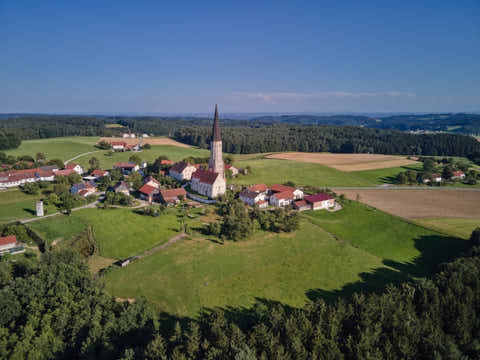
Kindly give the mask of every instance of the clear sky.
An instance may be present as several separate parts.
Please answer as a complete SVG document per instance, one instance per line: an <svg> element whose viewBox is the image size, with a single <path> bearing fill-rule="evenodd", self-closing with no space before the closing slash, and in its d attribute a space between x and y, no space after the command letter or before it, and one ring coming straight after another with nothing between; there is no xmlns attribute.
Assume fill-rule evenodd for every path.
<svg viewBox="0 0 480 360"><path fill-rule="evenodd" d="M303 0L243 1L176 0L97 1L0 0L0 112L137 112L144 113L167 112L211 112L216 102L222 112L339 112L480 111L480 0L436 1Z"/></svg>

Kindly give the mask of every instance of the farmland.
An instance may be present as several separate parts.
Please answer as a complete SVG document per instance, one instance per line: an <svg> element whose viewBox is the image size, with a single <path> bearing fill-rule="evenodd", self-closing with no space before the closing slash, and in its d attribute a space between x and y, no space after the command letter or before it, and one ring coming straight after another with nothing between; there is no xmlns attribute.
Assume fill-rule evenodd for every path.
<svg viewBox="0 0 480 360"><path fill-rule="evenodd" d="M366 190L339 190L336 192L344 194L348 198L355 199L359 196L361 202L395 215L407 218L427 218L431 217L444 218L453 218L480 219L480 191L455 190L374 190L364 189Z"/></svg>
<svg viewBox="0 0 480 360"><path fill-rule="evenodd" d="M342 154L320 153L308 153L290 152L288 153L278 153L267 156L268 158L277 159L292 160L300 162L312 163L324 165L331 167L344 172L381 169L418 164L416 161L408 159L404 156L396 156L373 154Z"/></svg>

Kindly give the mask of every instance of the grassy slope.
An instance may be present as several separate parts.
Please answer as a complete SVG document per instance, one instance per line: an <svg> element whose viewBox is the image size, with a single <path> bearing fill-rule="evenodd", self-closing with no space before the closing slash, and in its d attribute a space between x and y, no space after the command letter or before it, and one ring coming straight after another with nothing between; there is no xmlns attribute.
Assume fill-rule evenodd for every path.
<svg viewBox="0 0 480 360"><path fill-rule="evenodd" d="M429 218L427 219L415 219L415 222L427 227L434 229L438 229L440 231L467 239L469 238L472 232L476 227L480 227L480 220L474 219L448 218Z"/></svg>
<svg viewBox="0 0 480 360"><path fill-rule="evenodd" d="M26 225L37 233L48 243L50 243L54 240L68 240L76 236L89 225L79 217L74 215L70 216L63 215L59 215L54 217L30 223Z"/></svg>
<svg viewBox="0 0 480 360"><path fill-rule="evenodd" d="M171 160L177 161L190 156L205 157L209 157L209 151L203 149L189 148L185 148L173 146L162 145L160 146L152 146L151 149L136 153L128 152L117 152L110 156L104 156L108 152L105 151L87 155L75 161L88 169L88 160L93 156L99 159L102 169L111 169L114 163L122 161L127 161L134 154L138 155L144 161L152 162L161 155L165 155Z"/></svg>
<svg viewBox="0 0 480 360"><path fill-rule="evenodd" d="M359 273L381 266L380 259L359 249L341 244L315 225L305 222L295 236L263 234L247 241L237 243L227 242L223 245L216 244L206 240L186 240L179 244L134 263L126 268L109 273L106 278L107 288L114 296L131 297L146 296L163 310L180 315L194 315L203 307L247 306L252 304L256 298L265 298L296 306L302 306L307 299L305 292L318 288L332 290L340 288L343 284L360 280Z"/></svg>
<svg viewBox="0 0 480 360"><path fill-rule="evenodd" d="M407 264L416 262L416 273L428 274L435 268L438 263L446 260L466 245L463 240L447 237L437 232L405 221L401 219L375 209L356 202L348 202L342 211L331 213L320 211L311 211L302 213L311 221L356 247L360 248L387 261Z"/></svg>
<svg viewBox="0 0 480 360"><path fill-rule="evenodd" d="M34 140L24 140L19 148L11 150L5 151L8 155L20 156L18 155L29 155L35 157L36 152L42 152L46 155L47 159L59 158L63 160L67 160L79 154L91 151L95 151L94 145L98 139L97 137L65 137L63 138L57 138Z"/></svg>
<svg viewBox="0 0 480 360"><path fill-rule="evenodd" d="M389 168L372 170L358 171L349 173L373 183L378 184L394 184L396 176L401 172L409 170L422 170L422 164L414 164L416 165Z"/></svg>
<svg viewBox="0 0 480 360"><path fill-rule="evenodd" d="M241 176L234 180L235 183L242 184L267 183L265 184L284 183L287 181L292 181L298 185L309 185L322 187L327 186L370 186L375 185L369 181L356 176L349 173L345 173L329 167L317 164L298 162L289 160L267 159L255 159L253 160L246 160L234 162L236 166L241 167L251 166L252 170L252 174L245 176Z"/></svg>
<svg viewBox="0 0 480 360"><path fill-rule="evenodd" d="M28 195L22 192L17 188L0 192L0 224L19 219L23 219L35 217L36 205L36 201L42 197L42 194L34 195ZM47 214L50 212L56 212L55 207L45 207Z"/></svg>

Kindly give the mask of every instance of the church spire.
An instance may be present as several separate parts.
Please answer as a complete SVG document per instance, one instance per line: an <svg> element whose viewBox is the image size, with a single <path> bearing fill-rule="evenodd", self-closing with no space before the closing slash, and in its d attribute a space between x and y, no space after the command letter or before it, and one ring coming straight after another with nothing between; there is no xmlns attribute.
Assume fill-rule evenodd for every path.
<svg viewBox="0 0 480 360"><path fill-rule="evenodd" d="M218 114L218 106L216 103L215 108L214 121L213 125L212 134L212 141L221 141L220 131L219 127Z"/></svg>

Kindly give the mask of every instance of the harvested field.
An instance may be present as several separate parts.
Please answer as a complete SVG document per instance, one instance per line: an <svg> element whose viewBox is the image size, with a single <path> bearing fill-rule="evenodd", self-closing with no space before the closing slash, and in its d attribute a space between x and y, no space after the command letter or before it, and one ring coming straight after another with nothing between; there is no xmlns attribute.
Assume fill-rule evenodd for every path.
<svg viewBox="0 0 480 360"><path fill-rule="evenodd" d="M281 159L320 164L332 167L338 170L348 172L366 170L379 169L409 165L418 163L416 161L407 159L405 156L400 156L373 154L343 154L321 153L312 153L288 152L269 155L268 158Z"/></svg>
<svg viewBox="0 0 480 360"><path fill-rule="evenodd" d="M359 200L364 203L397 216L408 218L451 218L480 219L480 191L456 190L397 190L368 189L364 190L338 190L337 193L344 194L348 198L353 200L357 199L357 195L360 196Z"/></svg>
<svg viewBox="0 0 480 360"><path fill-rule="evenodd" d="M166 145L182 147L188 148L192 146L185 144L181 143L174 140L166 137L161 137L155 138L143 138L143 143L153 145ZM108 142L119 141L125 142L129 145L133 145L139 142L140 138L131 138L109 137L103 137L98 140L100 141L104 141Z"/></svg>

